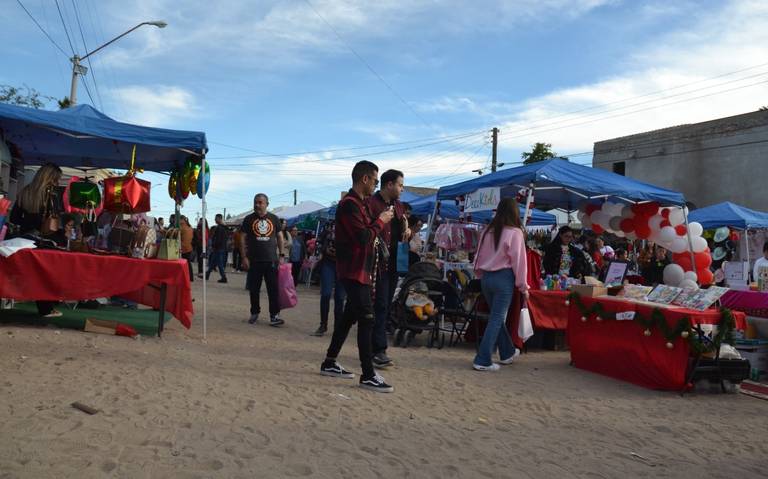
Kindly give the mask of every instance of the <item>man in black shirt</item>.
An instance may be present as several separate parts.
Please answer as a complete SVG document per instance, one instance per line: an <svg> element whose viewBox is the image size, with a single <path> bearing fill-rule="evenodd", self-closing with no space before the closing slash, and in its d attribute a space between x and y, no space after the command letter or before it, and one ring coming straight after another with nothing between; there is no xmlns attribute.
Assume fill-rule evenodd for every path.
<svg viewBox="0 0 768 479"><path fill-rule="evenodd" d="M241 245L242 268L248 271L247 283L250 294L250 315L249 323L254 324L257 320L261 310L259 302L262 281L266 282L269 304L270 326L279 326L285 323L279 316L278 280L277 275L279 262L278 257L278 250L282 250L282 235L278 234L281 228L280 221L276 215L267 212L268 202L268 196L259 192L254 198L254 212L246 217L241 226L241 231L245 234L245 238Z"/></svg>
<svg viewBox="0 0 768 479"><path fill-rule="evenodd" d="M218 283L227 283L225 270L226 266L228 232L226 227L223 223L223 215L218 213L215 217L216 226L211 229L211 250L208 269L206 273L206 280L208 280L212 271L218 267L221 278Z"/></svg>

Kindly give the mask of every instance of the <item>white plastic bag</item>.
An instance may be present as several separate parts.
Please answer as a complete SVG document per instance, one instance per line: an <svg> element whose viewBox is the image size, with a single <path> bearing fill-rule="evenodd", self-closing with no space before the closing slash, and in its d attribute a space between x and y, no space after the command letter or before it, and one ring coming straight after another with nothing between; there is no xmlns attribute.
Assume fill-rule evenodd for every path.
<svg viewBox="0 0 768 479"><path fill-rule="evenodd" d="M524 342L528 340L534 333L532 325L528 308L526 307L521 309L518 330L518 335Z"/></svg>

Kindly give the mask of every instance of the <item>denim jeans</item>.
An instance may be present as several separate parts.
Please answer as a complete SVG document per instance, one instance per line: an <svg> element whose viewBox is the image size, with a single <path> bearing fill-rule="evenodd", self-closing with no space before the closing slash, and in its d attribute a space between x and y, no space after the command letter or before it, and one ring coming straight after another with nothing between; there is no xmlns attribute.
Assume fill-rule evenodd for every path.
<svg viewBox="0 0 768 479"><path fill-rule="evenodd" d="M321 318L321 326L327 327L330 308L330 301L333 294L334 299L334 327L340 320L343 314L346 295L343 284L337 280L336 273L336 264L332 261L322 261L320 266L321 296L320 302Z"/></svg>
<svg viewBox="0 0 768 479"><path fill-rule="evenodd" d="M506 325L506 321L508 310L512 302L515 289L515 276L513 270L510 268L491 272L484 272L481 281L481 286L484 297L490 308L490 313L487 325L474 360L474 364L488 366L492 365L492 355L498 349L501 360L510 358L514 354L515 349Z"/></svg>
<svg viewBox="0 0 768 479"><path fill-rule="evenodd" d="M226 259L229 253L225 250L221 251L216 250L211 252L209 259L208 271L206 273L207 278L213 270L214 271L218 266L218 269L222 279L226 279L226 275L225 271L226 265Z"/></svg>
<svg viewBox="0 0 768 479"><path fill-rule="evenodd" d="M388 344L386 332L389 315L389 309L392 298L390 291L390 278L386 273L380 274L376 283L374 304L375 318L373 329L373 338L372 342L374 355L386 352Z"/></svg>

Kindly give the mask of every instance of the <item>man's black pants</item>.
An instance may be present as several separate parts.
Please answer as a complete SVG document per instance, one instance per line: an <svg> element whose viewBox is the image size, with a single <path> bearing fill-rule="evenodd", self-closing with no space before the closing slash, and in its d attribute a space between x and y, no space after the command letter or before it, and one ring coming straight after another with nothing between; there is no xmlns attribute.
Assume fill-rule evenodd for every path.
<svg viewBox="0 0 768 479"><path fill-rule="evenodd" d="M357 340L363 379L369 379L375 375L372 362L372 336L374 320L374 313L372 297L372 289L370 285L365 285L352 280L342 279L342 283L347 295L344 313L340 321L335 323L331 343L327 352L327 358L336 359L339 354L353 324L358 323Z"/></svg>
<svg viewBox="0 0 768 479"><path fill-rule="evenodd" d="M250 310L251 314L260 314L261 310L260 305L260 296L262 281L266 282L267 293L269 304L269 311L270 317L278 315L280 311L279 305L278 288L278 267L277 263L271 262L257 262L249 261L249 266L248 275L246 281L250 294Z"/></svg>

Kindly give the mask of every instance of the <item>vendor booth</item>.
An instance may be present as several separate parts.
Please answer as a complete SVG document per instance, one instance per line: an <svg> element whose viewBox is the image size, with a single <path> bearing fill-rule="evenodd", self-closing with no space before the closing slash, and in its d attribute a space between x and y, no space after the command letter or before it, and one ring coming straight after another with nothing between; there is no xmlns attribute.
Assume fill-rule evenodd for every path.
<svg viewBox="0 0 768 479"><path fill-rule="evenodd" d="M139 179L138 175L144 170L158 172L183 172L186 165L190 171L194 170L198 195L202 200L203 216L206 212L205 196L211 173L205 159L207 145L204 133L153 128L117 122L88 105L81 105L58 111L47 111L0 104L0 139L8 145L14 157L20 159L25 166L51 164L81 169L110 168L129 170L126 176L117 178L104 188L104 204L116 201L119 213L141 213L149 210L149 182ZM86 300L98 297L117 295L161 310L158 333L162 332L163 312L169 312L187 328L191 327L193 312L189 280L186 261L141 259L115 255L100 255L36 248L22 250L0 259L0 275L7 279L0 284L0 297L22 300L58 301L63 300ZM203 334L206 334L206 299L204 282L203 307ZM177 184L190 185L188 177ZM191 192L187 189L183 198Z"/></svg>

